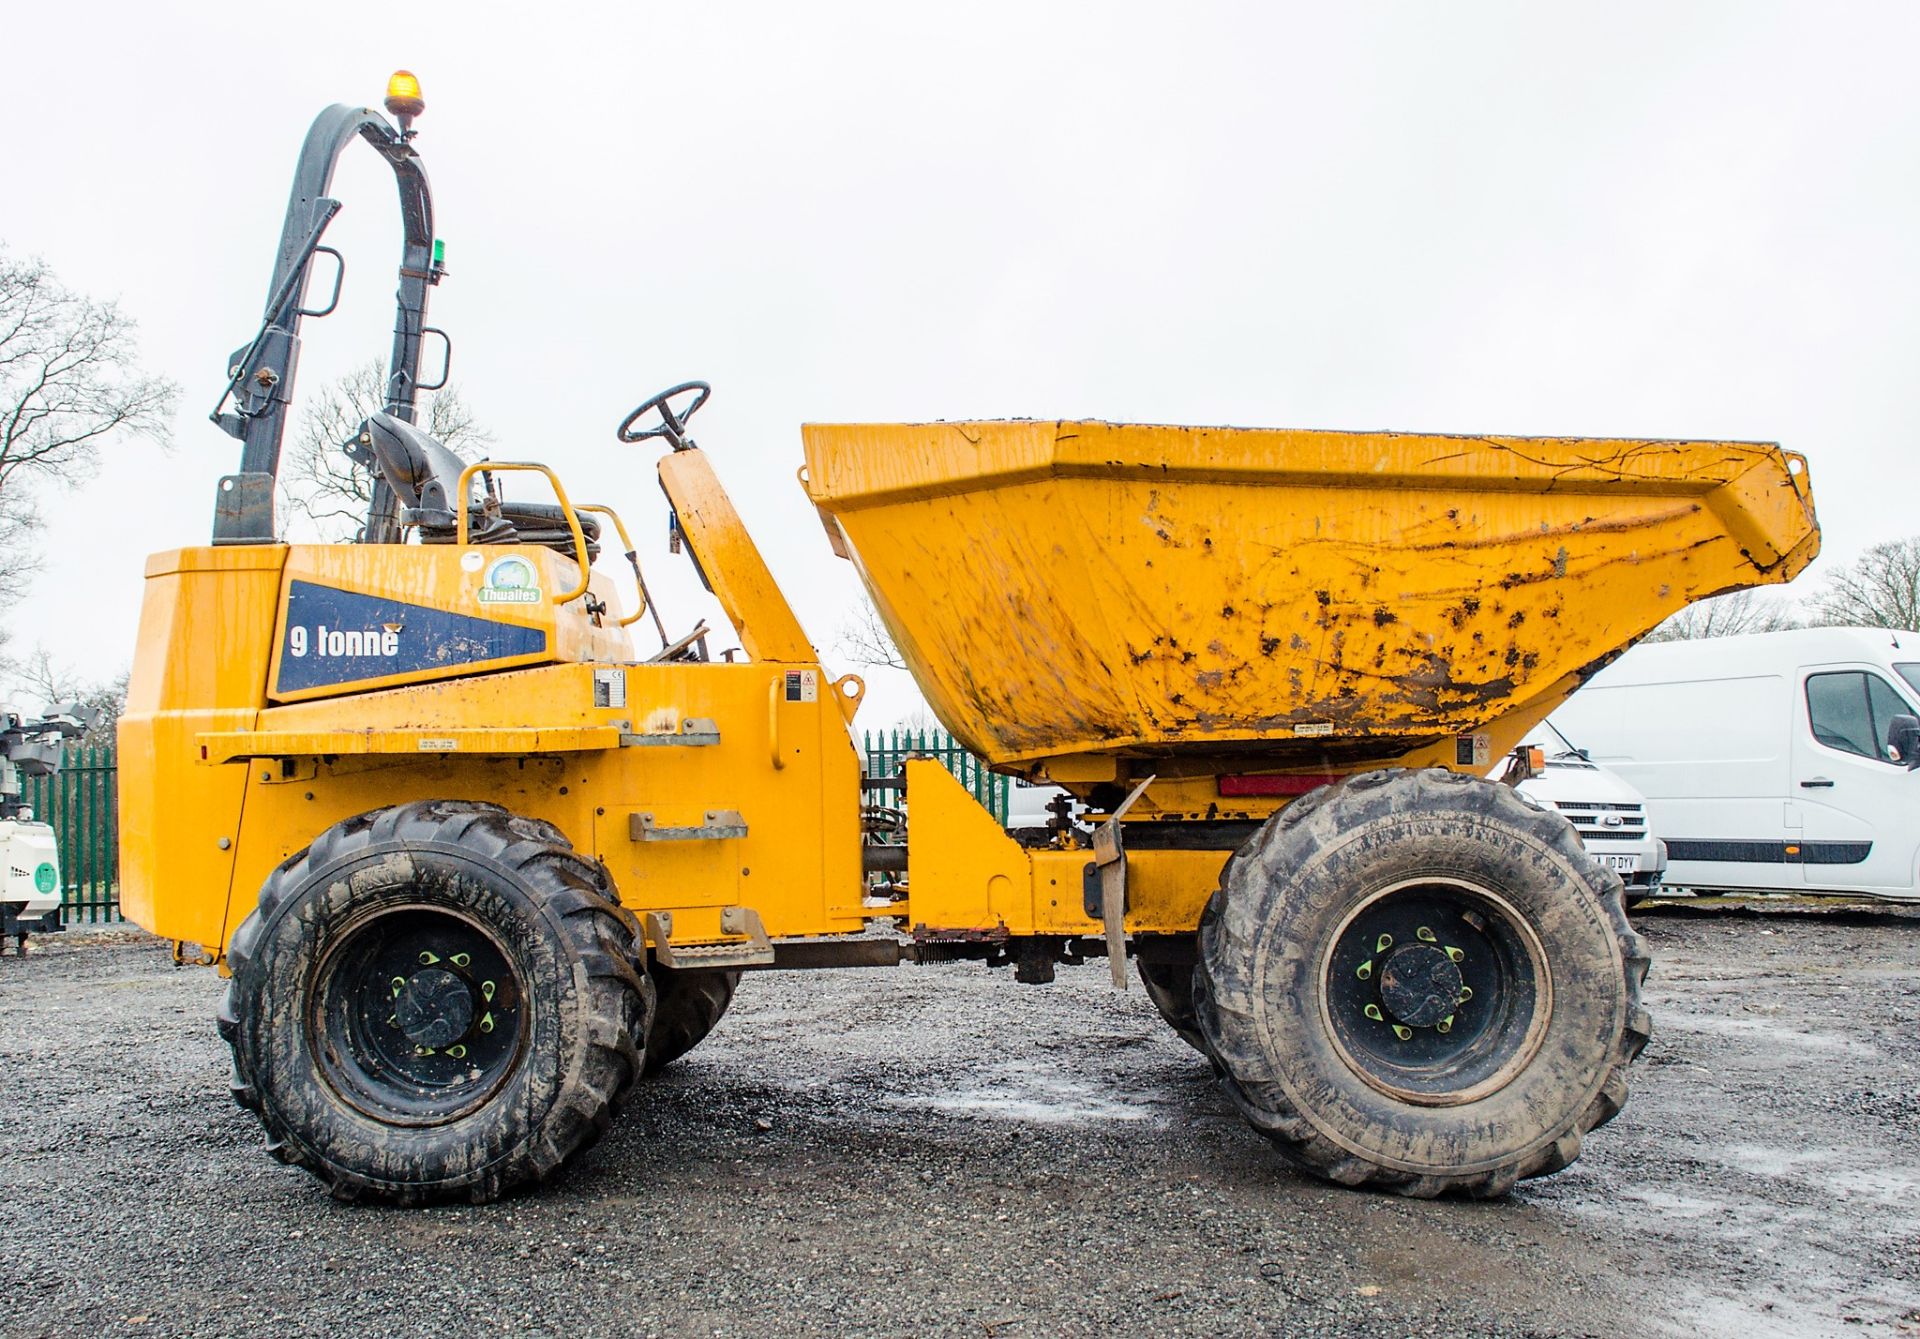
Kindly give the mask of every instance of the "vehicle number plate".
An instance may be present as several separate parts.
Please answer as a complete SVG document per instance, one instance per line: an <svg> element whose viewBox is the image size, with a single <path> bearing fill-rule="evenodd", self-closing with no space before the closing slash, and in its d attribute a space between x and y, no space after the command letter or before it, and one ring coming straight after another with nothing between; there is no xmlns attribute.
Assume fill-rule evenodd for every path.
<svg viewBox="0 0 1920 1339"><path fill-rule="evenodd" d="M1636 871L1637 856L1612 854L1597 854L1592 857L1598 865L1616 872L1628 873Z"/></svg>

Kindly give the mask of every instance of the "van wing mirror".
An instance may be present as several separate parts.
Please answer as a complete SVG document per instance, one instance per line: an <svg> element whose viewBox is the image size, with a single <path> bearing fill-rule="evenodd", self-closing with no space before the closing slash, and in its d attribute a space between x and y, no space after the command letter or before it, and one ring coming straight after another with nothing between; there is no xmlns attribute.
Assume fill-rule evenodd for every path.
<svg viewBox="0 0 1920 1339"><path fill-rule="evenodd" d="M1896 714L1889 723L1886 744L1891 760L1904 765L1909 770L1920 769L1920 718L1910 714Z"/></svg>

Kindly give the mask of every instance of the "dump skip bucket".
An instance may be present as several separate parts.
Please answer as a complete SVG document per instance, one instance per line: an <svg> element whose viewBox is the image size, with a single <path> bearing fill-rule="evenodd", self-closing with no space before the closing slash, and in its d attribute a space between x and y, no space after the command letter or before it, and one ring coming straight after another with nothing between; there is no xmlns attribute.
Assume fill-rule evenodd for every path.
<svg viewBox="0 0 1920 1339"><path fill-rule="evenodd" d="M1344 763L1390 758L1501 722L1525 730L1611 656L1695 598L1795 576L1819 550L1805 461L1772 445L1718 442L1440 436L1016 421L806 426L807 488L841 550L852 558L915 678L947 728L994 765L1016 769L1096 753L1226 764L1229 759Z"/></svg>

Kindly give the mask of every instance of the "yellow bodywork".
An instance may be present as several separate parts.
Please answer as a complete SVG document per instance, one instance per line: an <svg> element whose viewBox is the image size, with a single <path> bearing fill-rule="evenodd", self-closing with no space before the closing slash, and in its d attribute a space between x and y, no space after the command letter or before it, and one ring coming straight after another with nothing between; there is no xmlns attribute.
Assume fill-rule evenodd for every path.
<svg viewBox="0 0 1920 1339"><path fill-rule="evenodd" d="M929 699L949 727L998 767L1061 780L1079 790L1158 773L1131 819L1259 821L1287 801L1286 789L1228 796L1225 777L1292 772L1300 781L1391 762L1486 767L1465 741L1498 755L1603 661L1692 598L1794 575L1818 547L1805 464L1773 447L1737 444L1462 438L1021 423L806 428L808 493L861 573ZM267 545L182 549L152 558L121 746L122 902L129 917L157 933L222 951L273 868L341 819L412 799L485 800L552 823L609 870L622 900L677 946L742 943L742 908L774 939L856 933L878 919L931 939L1096 935L1086 902L1087 850L1018 845L936 761L907 763L907 891L873 898L862 870L861 774L850 732L861 684L827 673L700 450L666 456L659 472L685 538L746 653L743 663L640 660L629 640L615 583L596 575L580 595L578 564L542 547L465 545ZM1190 933L1227 852L1128 842L1128 930Z"/></svg>

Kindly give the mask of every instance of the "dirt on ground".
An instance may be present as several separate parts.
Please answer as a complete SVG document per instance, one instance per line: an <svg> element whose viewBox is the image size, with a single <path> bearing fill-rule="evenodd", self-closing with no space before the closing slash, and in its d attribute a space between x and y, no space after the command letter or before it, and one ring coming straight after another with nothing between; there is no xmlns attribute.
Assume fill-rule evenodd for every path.
<svg viewBox="0 0 1920 1339"><path fill-rule="evenodd" d="M337 1205L305 1174L269 1160L256 1122L227 1099L228 1059L211 1023L221 984L211 971L174 968L164 945L137 935L50 937L38 953L0 963L0 1334L302 1335L967 1334L1607 1335L1920 1334L1920 910L1722 908L1636 911L1657 958L1648 992L1657 1027L1626 1109L1572 1168L1496 1202L1422 1202L1336 1189L1291 1173L1227 1105L1201 1059L1168 1031L1137 988L1115 996L1103 965L1063 969L1055 985L1029 988L977 965L747 977L733 1010L706 1044L639 1089L614 1133L558 1182L492 1206L403 1211Z"/></svg>

